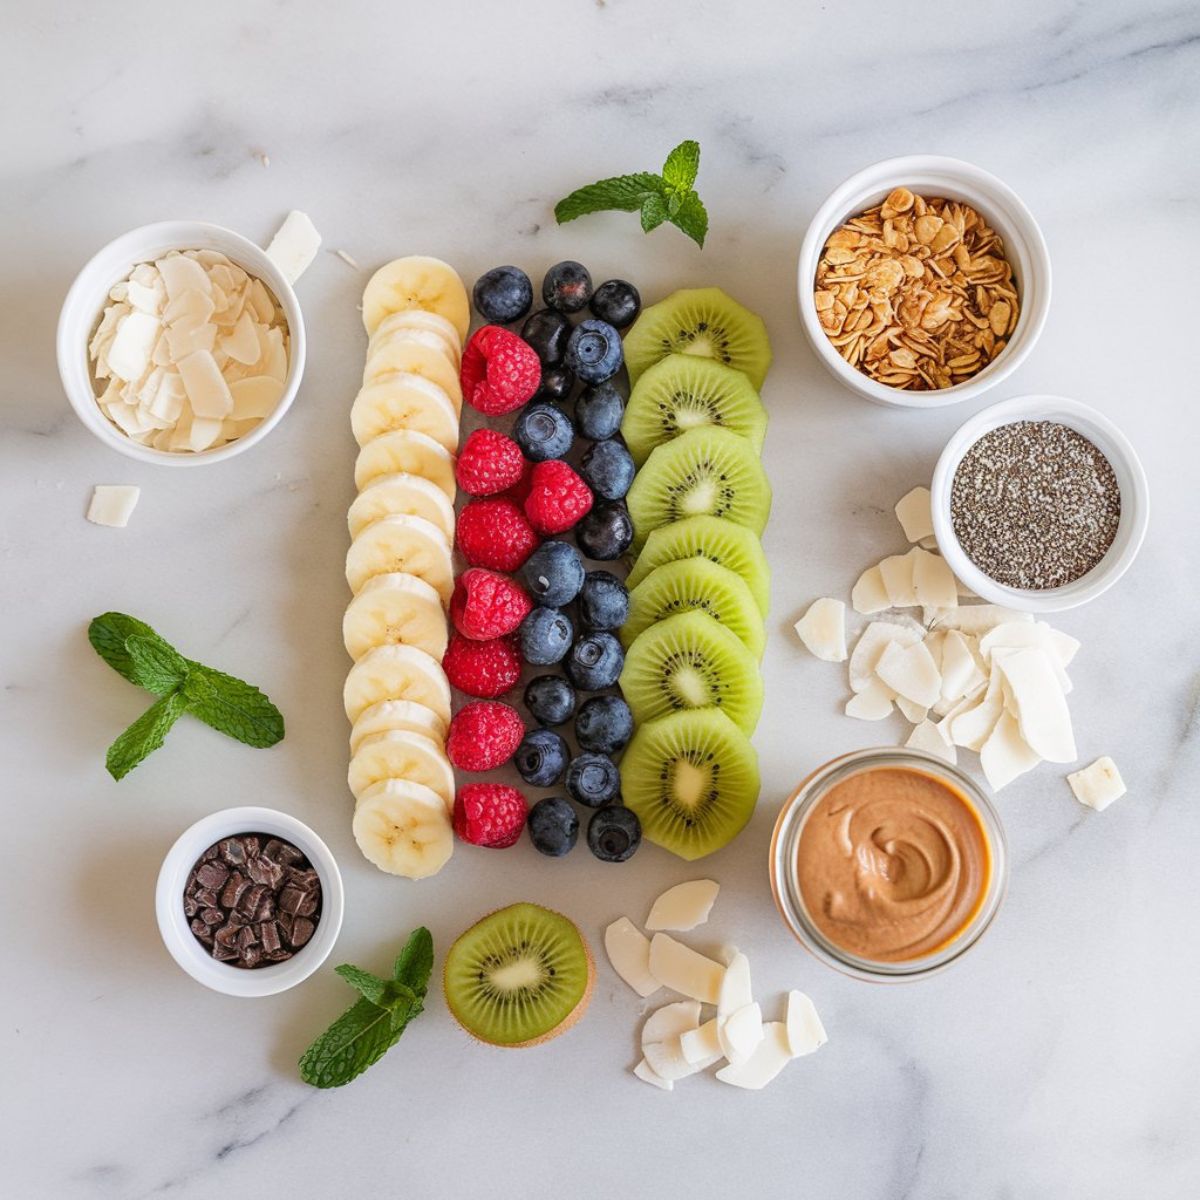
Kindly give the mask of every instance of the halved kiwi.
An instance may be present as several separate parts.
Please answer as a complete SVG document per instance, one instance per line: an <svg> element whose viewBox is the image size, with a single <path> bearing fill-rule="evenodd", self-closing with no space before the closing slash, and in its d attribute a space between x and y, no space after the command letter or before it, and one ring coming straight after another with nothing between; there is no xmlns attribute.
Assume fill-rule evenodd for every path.
<svg viewBox="0 0 1200 1200"><path fill-rule="evenodd" d="M651 721L675 711L716 707L727 715L746 733L753 732L763 704L763 686L756 658L735 634L702 611L691 611L667 618L643 631L630 646L620 678L620 687L636 722Z"/></svg>
<svg viewBox="0 0 1200 1200"><path fill-rule="evenodd" d="M691 429L710 425L726 428L747 438L756 453L761 453L767 425L767 414L756 392L745 375L714 360L681 354L671 354L645 371L633 389L623 417L621 432L636 463L640 466L654 448Z"/></svg>
<svg viewBox="0 0 1200 1200"><path fill-rule="evenodd" d="M518 1048L553 1039L570 1028L586 1010L594 983L594 965L590 949L577 927L565 916L531 903L518 903L487 915L460 936L451 947L445 960L443 983L448 1007L457 1021L474 1038L493 1045Z"/></svg>
<svg viewBox="0 0 1200 1200"><path fill-rule="evenodd" d="M694 860L721 848L734 838L748 822L756 805L760 786L756 753L746 736L720 710L708 709L673 714L640 726L621 759L620 770L624 803L639 817L645 837L685 859Z"/></svg>
<svg viewBox="0 0 1200 1200"><path fill-rule="evenodd" d="M771 507L771 489L760 460L746 439L727 430L710 427L692 430L655 449L637 473L626 501L634 526L635 545L642 545L652 530L684 518L701 515L721 517L761 535Z"/></svg>
<svg viewBox="0 0 1200 1200"><path fill-rule="evenodd" d="M681 290L643 311L624 339L624 354L631 382L635 384L646 369L673 352L711 359L744 373L755 389L761 389L772 356L765 325L758 316L735 301L718 287Z"/></svg>
<svg viewBox="0 0 1200 1200"><path fill-rule="evenodd" d="M765 641L763 620L751 591L743 579L728 568L699 557L668 562L655 569L631 591L628 617L619 635L626 648L648 627L677 614L697 610L705 613L736 635L757 659L761 659Z"/></svg>
<svg viewBox="0 0 1200 1200"><path fill-rule="evenodd" d="M650 533L626 580L627 587L634 589L654 570L665 563L699 557L726 567L742 578L747 584L763 616L768 613L770 570L759 538L749 529L715 517L700 516L685 519L662 527Z"/></svg>

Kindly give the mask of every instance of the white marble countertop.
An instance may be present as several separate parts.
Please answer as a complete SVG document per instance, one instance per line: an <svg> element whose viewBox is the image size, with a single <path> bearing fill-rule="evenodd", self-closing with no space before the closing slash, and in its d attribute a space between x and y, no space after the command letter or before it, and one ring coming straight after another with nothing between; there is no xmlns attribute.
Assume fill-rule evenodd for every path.
<svg viewBox="0 0 1200 1200"><path fill-rule="evenodd" d="M1200 1182L1197 647L1196 399L1191 330L1200 265L1200 16L1194 6L1023 0L1008 6L558 0L526 4L266 4L187 8L140 1L78 10L8 6L0 100L9 119L0 203L6 307L1 327L0 754L7 825L0 846L6 982L0 997L0 1120L7 1133L4 1193L52 1200L271 1191L300 1196L689 1197L1182 1197ZM554 1045L517 1054L472 1045L436 1000L388 1058L347 1089L322 1094L298 1082L295 1059L351 995L328 968L285 996L250 1003L207 993L173 966L155 930L152 887L164 851L186 824L231 801L290 809L325 836L344 867L348 916L333 960L382 967L412 925L429 924L439 950L485 910L526 897L566 911L590 934L697 871L650 846L619 872L589 858L462 852L440 877L417 887L379 875L358 856L349 832L339 621L353 445L346 418L364 348L356 305L364 274L324 251L299 287L311 335L308 375L295 409L263 446L208 470L176 471L127 463L84 432L62 396L52 353L55 315L74 272L108 238L151 219L200 216L265 240L292 206L365 267L401 253L437 253L470 278L501 261L540 271L563 256L635 280L650 299L683 285L716 282L765 315L775 347L765 461L777 493L766 545L774 573L759 813L743 837L703 865L724 887L707 934L748 950L764 998L798 985L814 995L830 1044L757 1096L697 1078L666 1097L632 1080L638 1001L602 964L589 1018ZM845 593L860 569L897 544L891 504L930 472L941 445L971 409L892 413L856 401L825 376L802 338L795 310L794 259L806 221L831 187L869 161L918 149L972 159L1014 185L1041 222L1054 259L1054 301L1042 340L1025 366L986 400L1048 390L1090 401L1123 425L1149 471L1155 512L1142 556L1117 590L1057 623L1082 640L1072 700L1082 756L1114 755L1130 793L1102 816L1077 806L1057 769L1044 766L999 796L1013 855L1010 895L995 927L972 956L932 982L884 989L841 978L789 942L768 895L765 851L778 804L803 773L832 754L879 740L880 730L839 716L844 678L800 649L789 625L814 595ZM118 786L102 770L103 748L146 702L95 658L84 637L88 618L113 607L143 616L191 654L261 683L287 714L288 739L272 752L251 751L184 721L164 749ZM712 234L703 254L670 228L643 238L631 216L603 216L555 228L552 200L597 175L655 166L685 136L700 139ZM139 483L143 498L127 531L92 527L82 517L95 482Z"/></svg>

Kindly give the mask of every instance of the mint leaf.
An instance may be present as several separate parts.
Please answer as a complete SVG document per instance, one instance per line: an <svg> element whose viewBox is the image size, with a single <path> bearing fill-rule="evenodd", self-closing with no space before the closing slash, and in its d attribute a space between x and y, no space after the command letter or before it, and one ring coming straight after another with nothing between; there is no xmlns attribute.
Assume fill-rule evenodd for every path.
<svg viewBox="0 0 1200 1200"><path fill-rule="evenodd" d="M672 223L700 246L703 247L708 228L708 217L707 212L697 193L691 191L683 200L677 212L669 218Z"/></svg>
<svg viewBox="0 0 1200 1200"><path fill-rule="evenodd" d="M700 154L699 144L693 140L685 140L671 151L664 164L662 174L664 180L671 189L683 193L691 192L698 173Z"/></svg>
<svg viewBox="0 0 1200 1200"><path fill-rule="evenodd" d="M407 1010L420 1001L413 990L404 983L380 978L369 972L349 964L344 964L335 968L336 972L376 1006L394 1011L401 1008Z"/></svg>
<svg viewBox="0 0 1200 1200"><path fill-rule="evenodd" d="M189 712L215 729L250 746L264 749L282 740L285 731L282 714L263 692L256 687L241 680L188 659L189 672L183 686Z"/></svg>
<svg viewBox="0 0 1200 1200"><path fill-rule="evenodd" d="M432 970L434 955L432 938L428 928L418 927L411 935L395 961L392 978L406 985L420 998L424 998Z"/></svg>
<svg viewBox="0 0 1200 1200"><path fill-rule="evenodd" d="M605 210L636 211L641 207L647 196L660 194L665 190L663 180L658 175L651 173L638 173L602 180L578 189L557 203L554 210L557 222L561 224L587 214Z"/></svg>
<svg viewBox="0 0 1200 1200"><path fill-rule="evenodd" d="M137 766L151 753L161 747L167 733L186 709L186 704L181 693L177 691L163 697L157 701L113 742L106 753L106 768L115 780L120 780Z"/></svg>
<svg viewBox="0 0 1200 1200"><path fill-rule="evenodd" d="M135 668L126 645L127 639L134 636L154 639L159 637L152 628L139 620L118 612L107 612L93 619L88 626L88 638L91 645L106 663L130 682L138 682L134 676Z"/></svg>
<svg viewBox="0 0 1200 1200"><path fill-rule="evenodd" d="M644 232L648 233L668 219L669 213L667 202L662 196L654 195L647 198L641 209L641 224Z"/></svg>
<svg viewBox="0 0 1200 1200"><path fill-rule="evenodd" d="M189 672L187 660L157 634L145 635L132 635L126 638L125 647L132 665L131 681L157 695L165 695L173 691L186 680Z"/></svg>

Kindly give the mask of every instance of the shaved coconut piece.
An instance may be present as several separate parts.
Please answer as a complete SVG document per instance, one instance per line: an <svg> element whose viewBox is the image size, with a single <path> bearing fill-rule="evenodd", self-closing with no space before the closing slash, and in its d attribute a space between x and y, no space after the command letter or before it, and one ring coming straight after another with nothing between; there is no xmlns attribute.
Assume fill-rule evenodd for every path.
<svg viewBox="0 0 1200 1200"><path fill-rule="evenodd" d="M814 1052L827 1042L828 1037L812 1000L803 992L793 990L788 992L785 1028L786 1039L791 1056L795 1058Z"/></svg>
<svg viewBox="0 0 1200 1200"><path fill-rule="evenodd" d="M1022 739L1016 719L1009 712L1002 712L992 732L980 750L981 765L989 784L994 791L998 791L1018 777L1038 765L1042 758Z"/></svg>
<svg viewBox="0 0 1200 1200"><path fill-rule="evenodd" d="M716 1004L725 968L663 933L654 934L650 947L649 968L653 976L663 985L701 1002Z"/></svg>
<svg viewBox="0 0 1200 1200"><path fill-rule="evenodd" d="M127 299L133 308L141 312L151 314L157 317L159 309L159 293L155 288L146 286L132 279L126 284L125 295L120 298Z"/></svg>
<svg viewBox="0 0 1200 1200"><path fill-rule="evenodd" d="M649 996L659 989L661 983L649 972L649 940L633 924L627 917L621 917L606 928L604 938L605 948L611 965L619 977L642 998Z"/></svg>
<svg viewBox="0 0 1200 1200"><path fill-rule="evenodd" d="M1068 775L1067 780L1077 800L1081 803L1099 811L1106 809L1112 802L1126 794L1126 787L1114 762L1109 756L1102 756L1086 768Z"/></svg>
<svg viewBox="0 0 1200 1200"><path fill-rule="evenodd" d="M173 301L187 292L197 292L203 296L211 296L212 284L203 266L191 256L179 253L171 253L155 263L169 299Z"/></svg>
<svg viewBox="0 0 1200 1200"><path fill-rule="evenodd" d="M1061 667L1066 668L1071 663L1081 644L1078 640L1042 622L1045 632L1047 641L1056 659Z"/></svg>
<svg viewBox="0 0 1200 1200"><path fill-rule="evenodd" d="M986 677L979 667L967 637L958 630L946 630L943 643L941 667L942 677L941 698L946 701L955 702L985 682Z"/></svg>
<svg viewBox="0 0 1200 1200"><path fill-rule="evenodd" d="M641 1041L643 1048L648 1045L666 1040L698 1027L700 1014L700 1004L696 1001L681 1001L664 1005L650 1014L643 1026Z"/></svg>
<svg viewBox="0 0 1200 1200"><path fill-rule="evenodd" d="M266 249L266 254L275 264L290 284L294 284L313 261L321 244L321 237L307 214L296 209L289 213Z"/></svg>
<svg viewBox="0 0 1200 1200"><path fill-rule="evenodd" d="M287 354L284 345L282 332L277 328L268 329L267 339L269 350L264 369L266 374L281 382L285 382L287 371Z"/></svg>
<svg viewBox="0 0 1200 1200"><path fill-rule="evenodd" d="M1003 700L998 688L994 693L990 687L982 698L965 711L954 717L950 723L951 740L955 745L978 752L987 741L1004 711Z"/></svg>
<svg viewBox="0 0 1200 1200"><path fill-rule="evenodd" d="M150 365L150 359L160 328L157 318L144 312L132 311L120 321L106 355L106 364L108 371L124 380L139 381Z"/></svg>
<svg viewBox="0 0 1200 1200"><path fill-rule="evenodd" d="M894 511L907 539L911 544L933 535L933 528L931 510L931 494L929 488L918 486L909 491L896 505Z"/></svg>
<svg viewBox="0 0 1200 1200"><path fill-rule="evenodd" d="M187 443L188 448L195 452L200 452L210 447L222 436L223 423L219 418L193 417L188 434Z"/></svg>
<svg viewBox="0 0 1200 1200"><path fill-rule="evenodd" d="M260 345L254 322L249 313L243 311L232 330L222 338L222 348L229 357L246 365L256 364L260 355Z"/></svg>
<svg viewBox="0 0 1200 1200"><path fill-rule="evenodd" d="M180 417L186 397L186 393L182 381L175 371L165 373L154 399L148 408L151 414L173 425Z"/></svg>
<svg viewBox="0 0 1200 1200"><path fill-rule="evenodd" d="M918 540L917 545L922 549L933 552L938 550L938 544L935 536L931 534Z"/></svg>
<svg viewBox="0 0 1200 1200"><path fill-rule="evenodd" d="M140 487L126 485L96 485L86 516L87 521L108 527L121 528L126 527L140 496Z"/></svg>
<svg viewBox="0 0 1200 1200"><path fill-rule="evenodd" d="M944 712L939 713L941 718L937 724L940 732L945 739L953 744L950 732L950 728L954 720L963 713L977 706L984 697L986 689L986 683L981 683L978 687L955 703L946 707ZM944 702L939 702L932 711L937 712L944 706Z"/></svg>
<svg viewBox="0 0 1200 1200"><path fill-rule="evenodd" d="M653 1086L666 1091L673 1091L673 1081L663 1079L657 1075L643 1058L633 1069L634 1075Z"/></svg>
<svg viewBox="0 0 1200 1200"><path fill-rule="evenodd" d="M862 573L852 589L851 602L855 611L863 615L869 615L889 609L891 604L880 569L877 564Z"/></svg>
<svg viewBox="0 0 1200 1200"><path fill-rule="evenodd" d="M933 755L953 765L957 765L957 753L953 744L947 742L937 725L927 719L916 725L905 744L907 747L917 749Z"/></svg>
<svg viewBox="0 0 1200 1200"><path fill-rule="evenodd" d="M691 1076L703 1070L717 1060L712 1058L694 1063L689 1062L683 1055L680 1036L676 1035L662 1041L644 1045L643 1052L645 1060L650 1069L662 1079L672 1082Z"/></svg>
<svg viewBox="0 0 1200 1200"><path fill-rule="evenodd" d="M941 677L931 655L922 641L906 647L893 642L885 648L876 667L876 673L881 681L900 695L926 707L936 703L940 696Z"/></svg>
<svg viewBox="0 0 1200 1200"><path fill-rule="evenodd" d="M722 1054L733 1066L748 1061L764 1037L761 1009L759 1004L751 1003L740 1008L726 1018L718 1020L718 1034Z"/></svg>
<svg viewBox="0 0 1200 1200"><path fill-rule="evenodd" d="M718 1020L724 1019L753 1001L749 963L747 957L742 953L735 951L730 958L721 984L716 1002Z"/></svg>
<svg viewBox="0 0 1200 1200"><path fill-rule="evenodd" d="M221 418L230 414L233 406L232 395L211 352L199 350L179 360L177 367L193 412L197 418Z"/></svg>
<svg viewBox="0 0 1200 1200"><path fill-rule="evenodd" d="M925 623L933 628L955 629L968 634L979 636L996 626L1009 621L1033 621L1032 614L1019 612L999 605L986 604L945 608L932 608L924 615Z"/></svg>
<svg viewBox="0 0 1200 1200"><path fill-rule="evenodd" d="M913 607L918 605L914 583L914 564L913 551L907 554L890 556L880 562L879 568L891 607Z"/></svg>
<svg viewBox="0 0 1200 1200"><path fill-rule="evenodd" d="M821 598L813 602L804 615L795 625L795 630L808 650L815 656L825 661L836 662L846 661L847 655L845 620L845 604L837 599Z"/></svg>
<svg viewBox="0 0 1200 1200"><path fill-rule="evenodd" d="M1078 757L1067 703L1055 672L1056 665L1048 651L1041 649L1025 649L1015 651L999 660L999 669L1010 688L1021 736L1034 753L1050 762L1063 763L1075 761Z"/></svg>
<svg viewBox="0 0 1200 1200"><path fill-rule="evenodd" d="M889 716L893 709L893 700L897 699L896 694L882 682L876 679L861 691L855 693L847 703L844 711L846 715L858 719L872 721L881 720Z"/></svg>
<svg viewBox="0 0 1200 1200"><path fill-rule="evenodd" d="M232 415L234 419L243 420L254 418L261 419L270 415L276 407L283 393L283 383L270 376L263 375L237 380L228 385L232 401Z"/></svg>
<svg viewBox="0 0 1200 1200"><path fill-rule="evenodd" d="M168 328L165 335L172 361L178 365L188 356L198 351L213 352L216 346L216 328L212 323L188 319L176 323Z"/></svg>
<svg viewBox="0 0 1200 1200"><path fill-rule="evenodd" d="M852 691L861 692L872 684L880 658L889 644L894 642L902 646L911 646L922 640L924 631L918 624L903 618L899 621L876 621L869 624L860 636L849 661L849 680Z"/></svg>
<svg viewBox="0 0 1200 1200"><path fill-rule="evenodd" d="M764 1036L751 1058L745 1062L737 1065L730 1065L718 1071L715 1076L723 1082L750 1090L758 1090L770 1083L788 1063L792 1057L786 1034L786 1026L780 1022L768 1022L763 1025Z"/></svg>
<svg viewBox="0 0 1200 1200"><path fill-rule="evenodd" d="M916 704L906 697L897 695L895 701L896 706L907 720L913 724L918 724L925 720L929 711L927 707Z"/></svg>
<svg viewBox="0 0 1200 1200"><path fill-rule="evenodd" d="M722 1052L718 1031L718 1019L713 1018L693 1030L689 1030L680 1035L681 1050L685 1059L690 1063L698 1063L720 1057Z"/></svg>
<svg viewBox="0 0 1200 1200"><path fill-rule="evenodd" d="M944 642L947 634L946 630L935 630L925 635L924 642L940 672L942 671L942 661Z"/></svg>
<svg viewBox="0 0 1200 1200"><path fill-rule="evenodd" d="M1072 684L1059 660L1057 651L1052 644L1050 627L1044 622L1007 622L993 628L979 641L979 648L985 659L993 658L995 650L1035 648L1046 651L1059 684L1064 693L1072 691Z"/></svg>
<svg viewBox="0 0 1200 1200"><path fill-rule="evenodd" d="M913 557L913 587L917 605L939 608L957 608L958 596L957 585L953 574L945 560L939 556L917 548L910 552Z"/></svg>
<svg viewBox="0 0 1200 1200"><path fill-rule="evenodd" d="M251 279L247 293L247 301L250 305L258 321L264 325L270 325L275 315L274 303L269 292L261 280L256 277Z"/></svg>
<svg viewBox="0 0 1200 1200"><path fill-rule="evenodd" d="M168 302L162 311L161 318L164 324L170 326L190 321L199 324L210 322L215 310L213 299L207 290L203 292L193 290L183 292Z"/></svg>
<svg viewBox="0 0 1200 1200"><path fill-rule="evenodd" d="M653 904L645 924L646 929L653 931L663 930L688 931L704 923L707 919L719 891L719 886L715 881L704 879L681 883L667 890Z"/></svg>

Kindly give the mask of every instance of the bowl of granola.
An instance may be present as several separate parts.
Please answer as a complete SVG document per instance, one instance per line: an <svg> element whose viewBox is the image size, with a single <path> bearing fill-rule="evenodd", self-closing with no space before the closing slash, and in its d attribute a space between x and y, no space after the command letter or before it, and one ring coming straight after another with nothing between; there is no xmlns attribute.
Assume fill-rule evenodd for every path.
<svg viewBox="0 0 1200 1200"><path fill-rule="evenodd" d="M1023 201L1001 180L972 164L946 157L916 155L885 160L859 172L839 186L819 208L808 229L801 248L797 278L802 325L820 361L841 382L861 397L889 407L933 408L975 398L1011 374L1028 356L1045 325L1051 294L1051 262L1041 230Z"/></svg>

